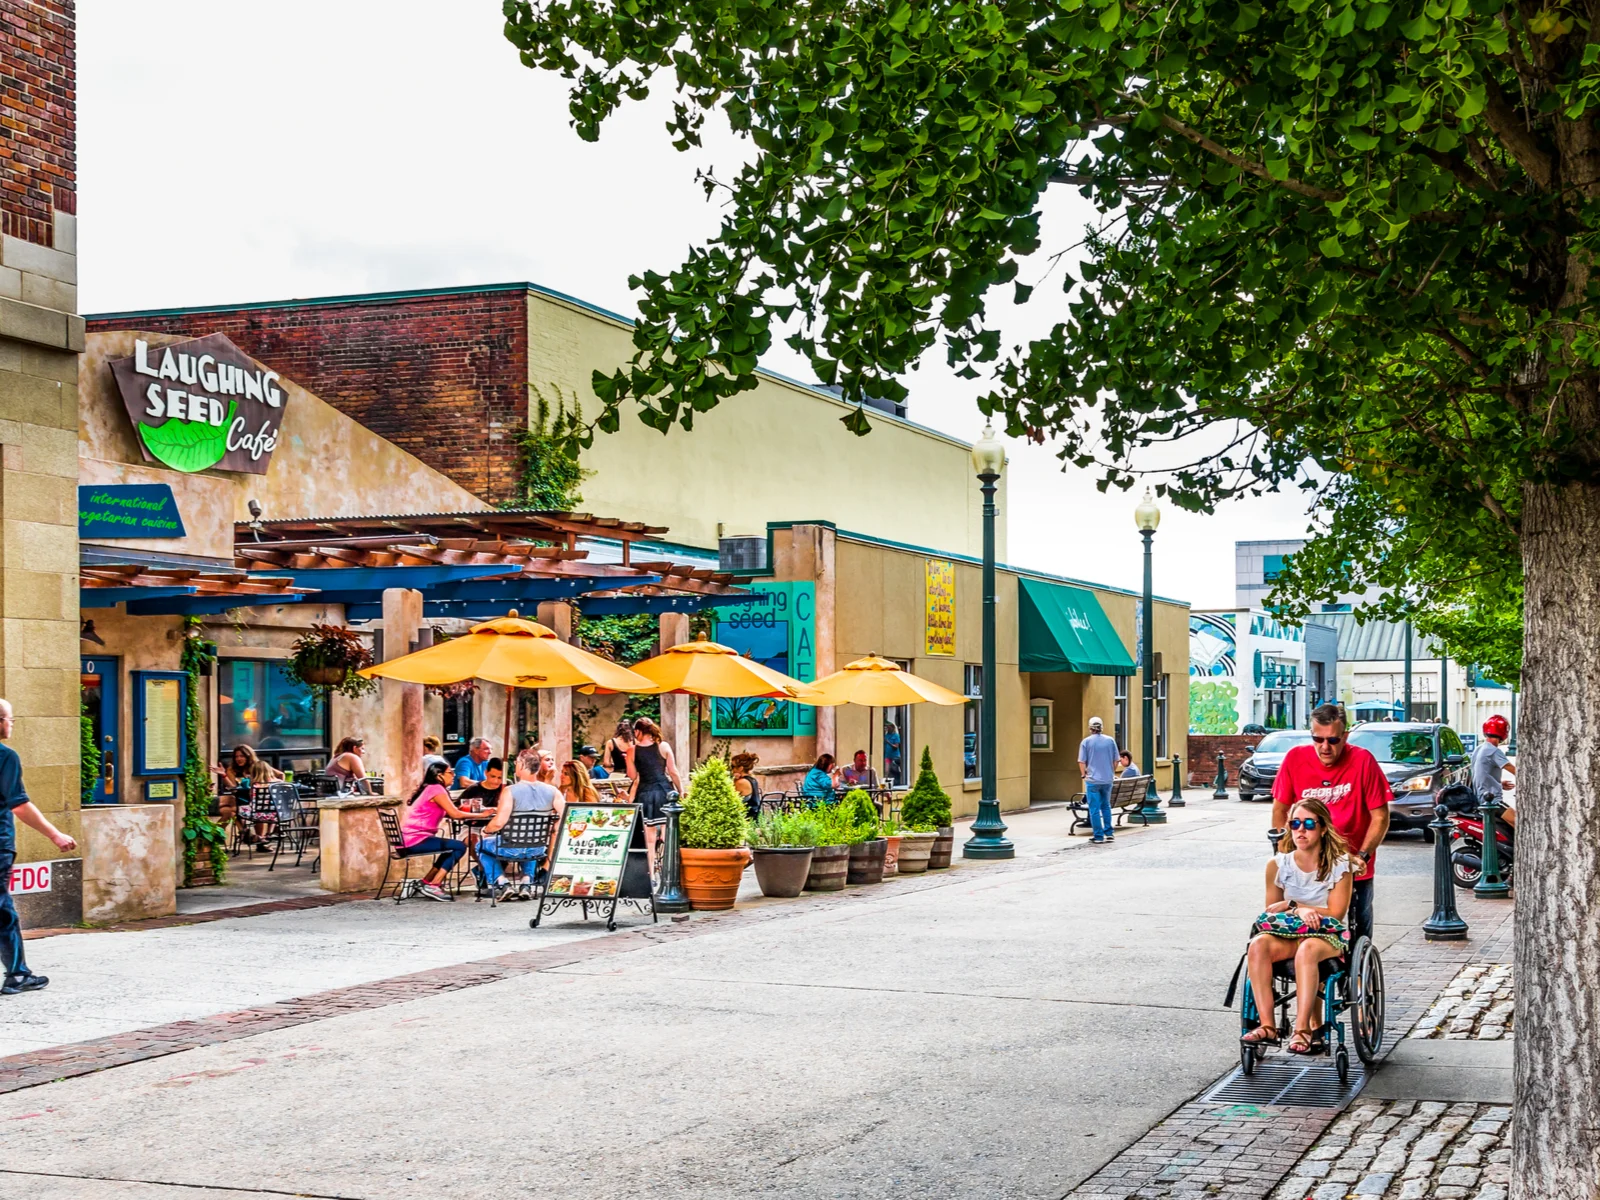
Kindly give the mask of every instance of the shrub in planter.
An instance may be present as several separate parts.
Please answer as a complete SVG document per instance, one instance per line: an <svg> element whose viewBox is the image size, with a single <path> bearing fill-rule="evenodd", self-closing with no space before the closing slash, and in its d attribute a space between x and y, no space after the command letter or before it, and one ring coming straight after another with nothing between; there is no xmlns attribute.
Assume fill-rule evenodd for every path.
<svg viewBox="0 0 1600 1200"><path fill-rule="evenodd" d="M851 840L864 840L845 818L839 805L831 805L808 813L818 826L818 843L814 850L809 874L805 886L807 891L842 890L846 885Z"/></svg>
<svg viewBox="0 0 1600 1200"><path fill-rule="evenodd" d="M846 832L846 839L850 846L847 882L853 884L881 883L884 870L883 864L888 842L880 835L880 819L877 807L863 789L853 789L844 796L837 806L838 820Z"/></svg>
<svg viewBox="0 0 1600 1200"><path fill-rule="evenodd" d="M683 886L695 910L717 910L733 907L741 875L751 856L744 846L746 838L746 814L744 805L734 788L724 759L713 757L693 771L680 822L680 833Z"/></svg>
<svg viewBox="0 0 1600 1200"><path fill-rule="evenodd" d="M760 818L747 822L747 834L754 861L755 873L763 895L770 897L794 897L799 895L809 875L813 850L821 831L818 822L808 814L763 813Z"/></svg>
<svg viewBox="0 0 1600 1200"><path fill-rule="evenodd" d="M952 820L950 797L942 788L932 766L930 749L924 746L918 777L902 803L901 818L911 828L936 829L950 825Z"/></svg>

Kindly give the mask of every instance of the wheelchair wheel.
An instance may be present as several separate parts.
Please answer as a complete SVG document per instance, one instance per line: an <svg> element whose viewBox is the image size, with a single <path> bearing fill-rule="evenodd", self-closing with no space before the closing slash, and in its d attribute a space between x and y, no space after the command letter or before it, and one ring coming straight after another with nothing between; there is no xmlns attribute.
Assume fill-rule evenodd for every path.
<svg viewBox="0 0 1600 1200"><path fill-rule="evenodd" d="M1335 1064L1337 1073L1341 1086L1348 1084L1350 1069L1350 1062L1348 1050L1342 1045L1337 1048L1335 1055Z"/></svg>
<svg viewBox="0 0 1600 1200"><path fill-rule="evenodd" d="M1356 942L1351 954L1350 965L1349 1000L1352 1033L1357 1053L1364 1064L1371 1065L1379 1057L1384 1035L1385 1002L1383 969L1379 953L1369 938L1362 936Z"/></svg>
<svg viewBox="0 0 1600 1200"><path fill-rule="evenodd" d="M1247 1077L1253 1075L1257 1059L1256 1048L1249 1044L1241 1043L1240 1050L1241 1071Z"/></svg>

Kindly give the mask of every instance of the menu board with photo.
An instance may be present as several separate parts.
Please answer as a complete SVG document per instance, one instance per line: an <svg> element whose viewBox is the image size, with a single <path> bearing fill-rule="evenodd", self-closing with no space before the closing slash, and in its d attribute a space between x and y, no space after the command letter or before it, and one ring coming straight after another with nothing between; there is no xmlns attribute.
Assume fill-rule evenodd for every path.
<svg viewBox="0 0 1600 1200"><path fill-rule="evenodd" d="M612 900L616 899L631 840L637 809L635 805L579 805L568 807L563 815L550 871L547 895L552 898Z"/></svg>

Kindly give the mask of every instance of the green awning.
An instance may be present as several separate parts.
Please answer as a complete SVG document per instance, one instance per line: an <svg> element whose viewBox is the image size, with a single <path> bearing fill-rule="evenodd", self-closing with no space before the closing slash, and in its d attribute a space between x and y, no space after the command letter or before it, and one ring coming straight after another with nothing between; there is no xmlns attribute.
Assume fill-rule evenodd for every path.
<svg viewBox="0 0 1600 1200"><path fill-rule="evenodd" d="M1019 669L1024 672L1073 672L1082 674L1124 676L1137 673L1134 658L1129 654L1094 594L1085 589L1019 577Z"/></svg>

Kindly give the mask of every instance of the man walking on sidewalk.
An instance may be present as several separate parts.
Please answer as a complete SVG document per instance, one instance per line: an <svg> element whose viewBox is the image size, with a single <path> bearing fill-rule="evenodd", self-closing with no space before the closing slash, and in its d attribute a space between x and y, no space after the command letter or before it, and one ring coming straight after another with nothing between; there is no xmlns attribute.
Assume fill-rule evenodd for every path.
<svg viewBox="0 0 1600 1200"><path fill-rule="evenodd" d="M1118 760L1118 747L1115 740L1103 734L1103 723L1100 717L1091 717L1088 723L1090 734L1081 742L1078 763L1085 780L1085 789L1094 844L1104 844L1114 840L1110 805L1112 786Z"/></svg>
<svg viewBox="0 0 1600 1200"><path fill-rule="evenodd" d="M62 851L69 852L76 848L75 839L57 829L29 799L23 785L21 762L16 752L6 745L0 745L0 964L5 969L0 985L0 996L41 989L49 983L46 977L33 974L26 965L19 918L9 891L11 869L15 858L15 829L13 815L46 836ZM0 740L10 739L14 722L13 711L8 701L0 699Z"/></svg>

